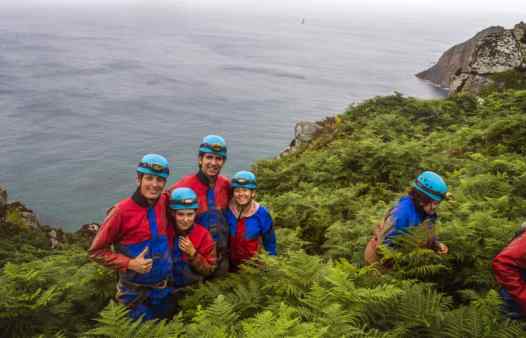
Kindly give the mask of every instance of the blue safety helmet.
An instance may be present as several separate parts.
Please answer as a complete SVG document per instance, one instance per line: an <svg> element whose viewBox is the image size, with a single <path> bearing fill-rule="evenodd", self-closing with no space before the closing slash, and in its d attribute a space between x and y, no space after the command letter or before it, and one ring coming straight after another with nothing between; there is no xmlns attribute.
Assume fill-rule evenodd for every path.
<svg viewBox="0 0 526 338"><path fill-rule="evenodd" d="M256 190L256 178L255 174L249 171L239 171L234 175L232 179L231 184L232 189L239 188L244 188L252 190Z"/></svg>
<svg viewBox="0 0 526 338"><path fill-rule="evenodd" d="M164 157L160 155L156 154L146 154L142 159L138 165L136 171L141 174L147 174L161 177L166 179L169 175L169 165L168 160Z"/></svg>
<svg viewBox="0 0 526 338"><path fill-rule="evenodd" d="M198 209L197 195L192 189L184 187L180 188L177 188L172 191L170 195L169 208L173 210L194 209Z"/></svg>
<svg viewBox="0 0 526 338"><path fill-rule="evenodd" d="M211 153L221 157L225 159L227 158L227 147L224 138L220 136L214 135L209 135L204 137L202 142L199 148L199 155L207 153Z"/></svg>
<svg viewBox="0 0 526 338"><path fill-rule="evenodd" d="M441 201L448 197L448 187L447 185L441 176L431 171L425 171L420 174L412 184L413 187L417 190L430 198L435 201Z"/></svg>

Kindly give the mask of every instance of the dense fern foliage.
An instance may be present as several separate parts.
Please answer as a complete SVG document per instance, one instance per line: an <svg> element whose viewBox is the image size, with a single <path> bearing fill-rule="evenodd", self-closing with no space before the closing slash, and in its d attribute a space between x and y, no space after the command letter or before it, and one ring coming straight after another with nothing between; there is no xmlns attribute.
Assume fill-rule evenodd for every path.
<svg viewBox="0 0 526 338"><path fill-rule="evenodd" d="M296 152L278 159L257 162L254 168L258 177L258 197L272 212L278 232L279 257L262 256L236 273L189 290L179 300L179 313L172 320L139 325L126 317L125 309L109 301L114 285L113 274L86 261L85 251L71 247L39 256L23 251L1 258L10 262L5 265L0 276L0 324L6 336L167 337L524 337L523 323L509 321L499 313L500 302L491 270L491 259L511 238L526 216L526 91L507 91L482 97L458 96L442 100L421 100L395 95L375 98L353 106L335 119L335 125L326 127L313 141ZM417 246L421 234L416 231L404 239L398 251L381 248L384 256L394 268L381 271L375 267L363 267L362 254L374 226L405 191L416 175L424 169L437 171L446 178L455 200L442 203L439 209L439 237L450 247L447 257Z"/></svg>

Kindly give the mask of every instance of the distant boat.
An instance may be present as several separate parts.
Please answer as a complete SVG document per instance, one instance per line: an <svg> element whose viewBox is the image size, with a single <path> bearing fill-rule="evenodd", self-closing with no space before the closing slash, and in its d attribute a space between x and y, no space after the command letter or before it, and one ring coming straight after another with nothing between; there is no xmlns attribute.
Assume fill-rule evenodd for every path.
<svg viewBox="0 0 526 338"><path fill-rule="evenodd" d="M301 24L304 24L305 22L305 18L303 18L301 22Z"/></svg>

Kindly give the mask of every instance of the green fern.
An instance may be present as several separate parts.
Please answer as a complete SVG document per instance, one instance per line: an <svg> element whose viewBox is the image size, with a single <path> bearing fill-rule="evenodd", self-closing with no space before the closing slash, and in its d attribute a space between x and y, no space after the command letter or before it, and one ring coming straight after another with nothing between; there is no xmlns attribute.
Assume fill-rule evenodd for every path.
<svg viewBox="0 0 526 338"><path fill-rule="evenodd" d="M146 338L155 337L160 338L167 337L182 337L184 333L184 327L178 317L170 322L164 320L160 321L150 321L132 320L128 315L128 309L122 305L112 302L100 313L100 317L96 320L99 325L86 333L84 337L131 338Z"/></svg>

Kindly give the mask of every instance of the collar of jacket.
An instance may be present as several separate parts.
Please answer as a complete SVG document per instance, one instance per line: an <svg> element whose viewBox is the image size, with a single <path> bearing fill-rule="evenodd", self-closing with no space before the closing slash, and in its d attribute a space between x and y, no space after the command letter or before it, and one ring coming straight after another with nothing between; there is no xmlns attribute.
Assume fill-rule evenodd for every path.
<svg viewBox="0 0 526 338"><path fill-rule="evenodd" d="M210 180L209 179L200 168L198 172L196 175L199 181L207 186L210 186L211 184Z"/></svg>
<svg viewBox="0 0 526 338"><path fill-rule="evenodd" d="M260 206L256 201L252 200L250 205L246 207L242 210L242 214L240 216L240 211L237 207L233 199L232 198L229 204L229 207L231 211L237 219L243 218L247 218L253 216L258 210Z"/></svg>
<svg viewBox="0 0 526 338"><path fill-rule="evenodd" d="M178 229L176 224L175 226L174 224L175 234L177 238L177 236L181 236L185 237L188 236L191 232L195 225L195 222L191 227L184 231Z"/></svg>
<svg viewBox="0 0 526 338"><path fill-rule="evenodd" d="M158 200L157 198L152 205L149 204L147 199L140 193L140 189L138 187L132 196L132 200L141 207L146 208L155 207L156 204Z"/></svg>

